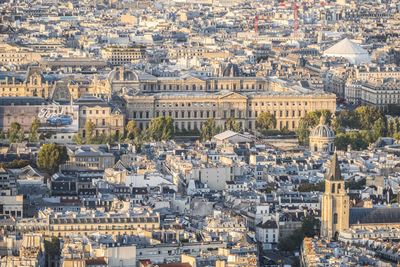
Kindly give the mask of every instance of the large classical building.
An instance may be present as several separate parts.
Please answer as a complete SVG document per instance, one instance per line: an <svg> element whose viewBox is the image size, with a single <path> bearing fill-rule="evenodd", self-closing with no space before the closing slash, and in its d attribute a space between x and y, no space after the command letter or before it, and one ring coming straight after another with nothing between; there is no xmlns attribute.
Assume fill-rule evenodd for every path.
<svg viewBox="0 0 400 267"><path fill-rule="evenodd" d="M123 67L115 68L106 76L83 76L46 81L39 68L31 68L20 82L5 80L0 89L0 96L12 96L16 97L31 96L38 96L42 98L68 103L74 100L79 107L79 129L83 129L86 122L91 121L96 124L97 134L117 134L123 132L125 121L130 120L135 120L139 128L143 129L147 127L152 119L161 116L170 116L174 119L176 130L189 130L200 129L203 123L210 118L215 118L217 126L223 126L226 120L231 117L240 123L244 130L256 130L255 120L261 112L268 111L276 117L278 129L287 128L291 130L297 129L299 121L307 112L326 109L334 113L336 108L335 95L318 90L307 89L294 82L287 81L273 77L266 78L261 76L253 77L243 77L235 68L235 64L229 64L220 77L187 73L180 76L168 77L159 77L143 72L136 71ZM118 108L110 105L100 99L88 99L85 94L111 99L113 95L120 95L123 99Z"/></svg>
<svg viewBox="0 0 400 267"><path fill-rule="evenodd" d="M152 119L160 116L171 116L174 120L176 129L181 130L187 130L200 129L203 123L209 118L214 118L216 121L216 126L223 126L226 120L231 117L240 123L243 129L254 130L256 127L255 122L258 115L262 112L268 111L276 117L277 121L277 128L281 129L285 127L292 130L297 128L300 118L304 116L307 112L325 109L335 112L335 97L329 94L322 93L318 94L312 93L286 93L266 92L250 93L226 91L211 93L199 93L193 92L173 93L137 94L124 96L127 102L127 116L128 120L135 120L140 128L146 128Z"/></svg>
<svg viewBox="0 0 400 267"><path fill-rule="evenodd" d="M210 118L215 118L217 126L223 126L226 120L231 117L238 121L244 130L252 130L256 128L255 121L258 115L262 112L268 111L277 118L277 129L287 128L291 130L296 129L299 121L307 112L326 109L334 113L336 106L335 95L318 91L310 90L289 82L274 78L254 77L198 77L191 75L186 75L178 77L156 77L148 74L138 73L131 74L126 69L124 73L118 72L110 78L110 84L116 90L124 88L124 84L129 85L130 89L124 89L124 98L126 102L126 120L135 120L139 128L146 128L152 119L161 116L169 116L173 118L177 130L189 130L200 129L203 123ZM128 80L114 79L114 77L128 78Z"/></svg>

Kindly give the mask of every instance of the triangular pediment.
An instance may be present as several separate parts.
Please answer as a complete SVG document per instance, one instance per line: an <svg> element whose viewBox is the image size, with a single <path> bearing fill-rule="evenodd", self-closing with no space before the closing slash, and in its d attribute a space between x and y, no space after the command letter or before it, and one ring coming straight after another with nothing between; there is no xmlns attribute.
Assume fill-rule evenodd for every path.
<svg viewBox="0 0 400 267"><path fill-rule="evenodd" d="M224 93L221 97L220 95L220 99L241 99L246 100L247 98L247 97L238 93L234 92L230 92L225 94Z"/></svg>

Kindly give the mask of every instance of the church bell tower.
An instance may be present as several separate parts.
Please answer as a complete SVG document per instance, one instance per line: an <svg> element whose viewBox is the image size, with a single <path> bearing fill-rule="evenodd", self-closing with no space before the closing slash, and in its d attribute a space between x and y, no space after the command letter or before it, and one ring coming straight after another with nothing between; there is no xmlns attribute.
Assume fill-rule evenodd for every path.
<svg viewBox="0 0 400 267"><path fill-rule="evenodd" d="M336 238L339 232L345 230L349 228L349 196L346 194L344 181L341 176L340 167L338 161L337 154L335 153L332 158L331 165L325 176L325 191L323 195L322 201L322 205L321 226L321 237L329 238Z"/></svg>

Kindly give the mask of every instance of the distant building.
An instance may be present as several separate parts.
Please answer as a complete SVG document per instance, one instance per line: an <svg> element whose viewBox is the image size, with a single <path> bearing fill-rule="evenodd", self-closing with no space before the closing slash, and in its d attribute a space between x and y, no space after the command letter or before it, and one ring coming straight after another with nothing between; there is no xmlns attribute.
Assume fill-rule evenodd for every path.
<svg viewBox="0 0 400 267"><path fill-rule="evenodd" d="M103 54L103 58L112 65L115 66L119 66L127 64L131 64L137 61L145 58L146 54L146 49L144 46L138 45L133 45L131 46L110 46L103 48L102 52Z"/></svg>

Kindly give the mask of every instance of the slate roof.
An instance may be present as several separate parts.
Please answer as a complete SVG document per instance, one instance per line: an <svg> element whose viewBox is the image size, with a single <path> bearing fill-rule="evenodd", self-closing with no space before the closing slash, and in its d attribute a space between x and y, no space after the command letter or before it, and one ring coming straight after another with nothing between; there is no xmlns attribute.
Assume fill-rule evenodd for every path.
<svg viewBox="0 0 400 267"><path fill-rule="evenodd" d="M256 226L264 229L277 229L278 227L276 222L274 221L268 220L270 221L267 221L263 223L260 223Z"/></svg>
<svg viewBox="0 0 400 267"><path fill-rule="evenodd" d="M392 223L400 223L400 208L351 208L349 215L349 225L356 224L369 224Z"/></svg>

